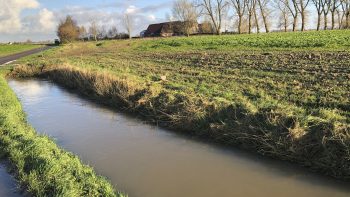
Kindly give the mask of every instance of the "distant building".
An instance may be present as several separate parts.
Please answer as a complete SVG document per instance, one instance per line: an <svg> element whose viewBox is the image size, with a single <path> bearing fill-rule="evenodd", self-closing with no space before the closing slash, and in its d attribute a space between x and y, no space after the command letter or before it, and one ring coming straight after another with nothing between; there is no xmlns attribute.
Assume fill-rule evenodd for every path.
<svg viewBox="0 0 350 197"><path fill-rule="evenodd" d="M149 26L146 31L141 32L141 37L166 37L183 35L184 34L182 30L182 28L184 24L184 22L179 21L175 21L173 22L169 22L154 24L149 25ZM199 32L199 26L197 22L195 23L194 23L191 34L198 34Z"/></svg>

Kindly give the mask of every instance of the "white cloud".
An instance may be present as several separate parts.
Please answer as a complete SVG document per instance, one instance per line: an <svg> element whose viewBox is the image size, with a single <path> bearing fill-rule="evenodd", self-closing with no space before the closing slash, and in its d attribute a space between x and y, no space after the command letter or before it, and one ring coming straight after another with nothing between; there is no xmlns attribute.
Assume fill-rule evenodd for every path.
<svg viewBox="0 0 350 197"><path fill-rule="evenodd" d="M126 9L126 14L135 14L137 11L139 9L132 5L130 6Z"/></svg>
<svg viewBox="0 0 350 197"><path fill-rule="evenodd" d="M50 11L45 8L39 12L39 21L41 28L41 30L46 31L50 31L54 30L54 29L56 25L53 12Z"/></svg>
<svg viewBox="0 0 350 197"><path fill-rule="evenodd" d="M40 4L39 4L37 0L0 0L1 9L0 10L0 32L5 33L14 33L20 31L22 27L21 17L20 16L21 12L25 9L31 9L38 8Z"/></svg>

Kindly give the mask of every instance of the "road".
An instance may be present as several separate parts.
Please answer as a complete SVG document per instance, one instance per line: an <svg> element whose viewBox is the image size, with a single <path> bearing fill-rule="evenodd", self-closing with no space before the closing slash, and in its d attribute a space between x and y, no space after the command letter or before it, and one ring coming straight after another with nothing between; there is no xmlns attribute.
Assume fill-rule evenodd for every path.
<svg viewBox="0 0 350 197"><path fill-rule="evenodd" d="M11 55L3 57L0 57L0 66L11 62L23 57L27 56L44 51L49 49L53 47L51 46L45 46L45 47L34 49L27 51Z"/></svg>

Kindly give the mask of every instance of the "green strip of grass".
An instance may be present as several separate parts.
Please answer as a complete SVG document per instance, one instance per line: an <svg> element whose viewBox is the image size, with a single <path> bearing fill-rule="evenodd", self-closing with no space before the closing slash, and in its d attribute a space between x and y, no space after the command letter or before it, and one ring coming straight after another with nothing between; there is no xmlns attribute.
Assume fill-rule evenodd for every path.
<svg viewBox="0 0 350 197"><path fill-rule="evenodd" d="M85 165L74 155L59 148L52 139L46 136L38 135L32 127L27 123L25 115L22 109L21 105L16 96L7 84L5 77L6 72L3 68L0 72L0 157L3 159L8 159L12 165L14 173L22 186L33 196L124 196L116 192L111 184L104 178L97 175L91 167Z"/></svg>
<svg viewBox="0 0 350 197"><path fill-rule="evenodd" d="M15 45L0 45L0 57L4 57L5 56L14 54L22 52L33 49L39 48L43 46L44 45L40 45L24 44L17 44Z"/></svg>

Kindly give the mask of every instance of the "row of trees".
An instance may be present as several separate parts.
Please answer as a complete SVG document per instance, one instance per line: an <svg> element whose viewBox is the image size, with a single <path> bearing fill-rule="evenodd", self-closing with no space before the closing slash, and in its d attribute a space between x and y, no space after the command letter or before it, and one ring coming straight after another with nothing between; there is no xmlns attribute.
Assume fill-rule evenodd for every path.
<svg viewBox="0 0 350 197"><path fill-rule="evenodd" d="M323 19L323 29L350 28L350 0L199 0L195 1L183 0L176 0L173 7L173 15L177 20L184 21L197 21L199 17L203 16L208 20L209 20L215 33L221 34L224 21L227 22L229 13L233 14L234 27L238 33L251 33L255 30L258 34L263 28L267 33L271 31L271 28L274 22L276 22L275 26L281 30L286 31L290 30L295 31L299 30L298 25L301 31L305 31L311 9L316 10L317 14L317 30L321 30L321 23ZM191 27L182 27L185 29L189 29ZM273 17L279 19L274 21Z"/></svg>
<svg viewBox="0 0 350 197"><path fill-rule="evenodd" d="M79 26L77 22L72 17L68 15L65 19L60 21L59 26L58 24L57 34L61 42L65 43L74 41L79 40L93 40L98 41L96 40L119 39L124 39L131 38L131 21L130 24L126 24L126 29L128 33L119 32L116 26L112 26L108 28L103 25L98 25L95 21L91 21L88 27L82 26L84 25Z"/></svg>

